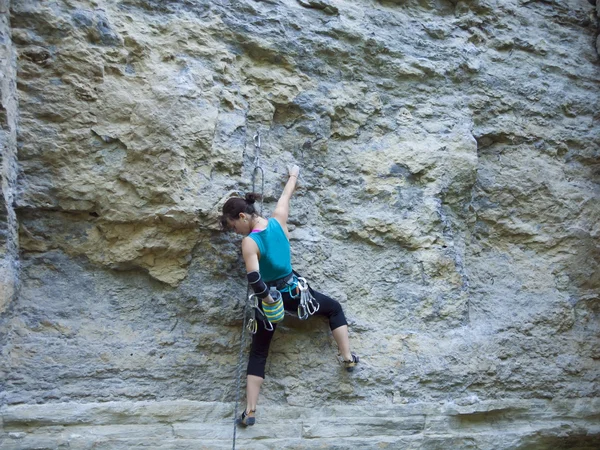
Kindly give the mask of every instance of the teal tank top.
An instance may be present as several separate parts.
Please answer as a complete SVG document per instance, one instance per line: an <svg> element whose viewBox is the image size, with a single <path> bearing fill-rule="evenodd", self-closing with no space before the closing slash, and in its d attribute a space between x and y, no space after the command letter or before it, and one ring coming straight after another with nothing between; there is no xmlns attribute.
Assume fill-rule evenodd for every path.
<svg viewBox="0 0 600 450"><path fill-rule="evenodd" d="M276 219L270 218L266 229L259 232L253 232L248 236L255 241L260 251L259 268L262 279L266 282L273 281L287 276L292 273L291 258L291 251L289 242L282 227Z"/></svg>

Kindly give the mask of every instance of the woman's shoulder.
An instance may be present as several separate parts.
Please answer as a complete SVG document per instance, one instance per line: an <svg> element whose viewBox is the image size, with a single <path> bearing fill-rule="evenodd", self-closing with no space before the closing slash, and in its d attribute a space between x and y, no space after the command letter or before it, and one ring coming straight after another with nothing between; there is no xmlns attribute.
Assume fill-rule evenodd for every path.
<svg viewBox="0 0 600 450"><path fill-rule="evenodd" d="M269 227L273 229L277 229L280 230L287 239L289 239L289 234L288 232L286 223L281 223L279 219L273 217L269 219Z"/></svg>
<svg viewBox="0 0 600 450"><path fill-rule="evenodd" d="M243 237L241 244L242 250L244 252L249 251L253 251L258 248L258 243L255 238L250 235Z"/></svg>
<svg viewBox="0 0 600 450"><path fill-rule="evenodd" d="M277 226L283 229L284 229L285 225L286 225L285 223L281 223L280 220L274 217L272 217L268 219L268 226L274 227L278 227Z"/></svg>

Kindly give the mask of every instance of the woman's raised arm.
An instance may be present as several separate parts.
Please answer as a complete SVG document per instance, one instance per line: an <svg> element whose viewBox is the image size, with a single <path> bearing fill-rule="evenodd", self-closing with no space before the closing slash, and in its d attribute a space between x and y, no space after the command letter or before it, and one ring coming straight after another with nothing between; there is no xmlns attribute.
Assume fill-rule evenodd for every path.
<svg viewBox="0 0 600 450"><path fill-rule="evenodd" d="M289 211L289 203L292 195L295 189L296 184L299 173L299 168L296 164L288 169L289 171L289 178L283 191L278 201L275 209L272 214L284 227L286 224L288 219Z"/></svg>

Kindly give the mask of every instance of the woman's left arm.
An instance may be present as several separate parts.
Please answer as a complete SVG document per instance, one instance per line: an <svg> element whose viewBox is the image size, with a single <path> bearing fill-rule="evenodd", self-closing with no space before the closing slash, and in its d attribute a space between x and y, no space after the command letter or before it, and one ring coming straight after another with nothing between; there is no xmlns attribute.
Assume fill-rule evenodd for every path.
<svg viewBox="0 0 600 450"><path fill-rule="evenodd" d="M252 239L248 237L244 237L242 241L242 254L246 267L247 274L254 271L259 271L259 259L258 255L259 251L256 242Z"/></svg>
<svg viewBox="0 0 600 450"><path fill-rule="evenodd" d="M248 281L256 295L267 303L273 303L274 301L270 295L267 286L261 278L259 270L259 252L257 244L250 238L246 237L242 241L242 253L246 267Z"/></svg>

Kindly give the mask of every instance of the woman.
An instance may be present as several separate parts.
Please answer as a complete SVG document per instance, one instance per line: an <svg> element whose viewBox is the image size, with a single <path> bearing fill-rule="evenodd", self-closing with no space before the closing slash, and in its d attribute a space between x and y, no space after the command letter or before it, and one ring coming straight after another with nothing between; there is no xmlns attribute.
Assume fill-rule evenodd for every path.
<svg viewBox="0 0 600 450"><path fill-rule="evenodd" d="M256 213L254 206L258 194L247 194L245 198L230 198L223 206L221 222L224 229L229 229L246 236L242 241L242 252L246 267L248 280L256 295L267 304L275 303L268 290L273 287L280 291L285 310L295 312L298 308L300 297L296 277L292 270L289 237L287 226L290 199L295 187L299 172L298 166L294 166L289 169L289 178L271 218L267 220ZM259 319L257 332L253 336L247 372L247 405L239 421L242 426L254 425L256 407L261 386L265 376L265 367L269 348L276 326L273 322L273 330L266 329ZM316 314L326 316L347 370L352 371L359 361L358 357L350 351L347 324L341 305L336 301L320 293L309 289L320 306Z"/></svg>

